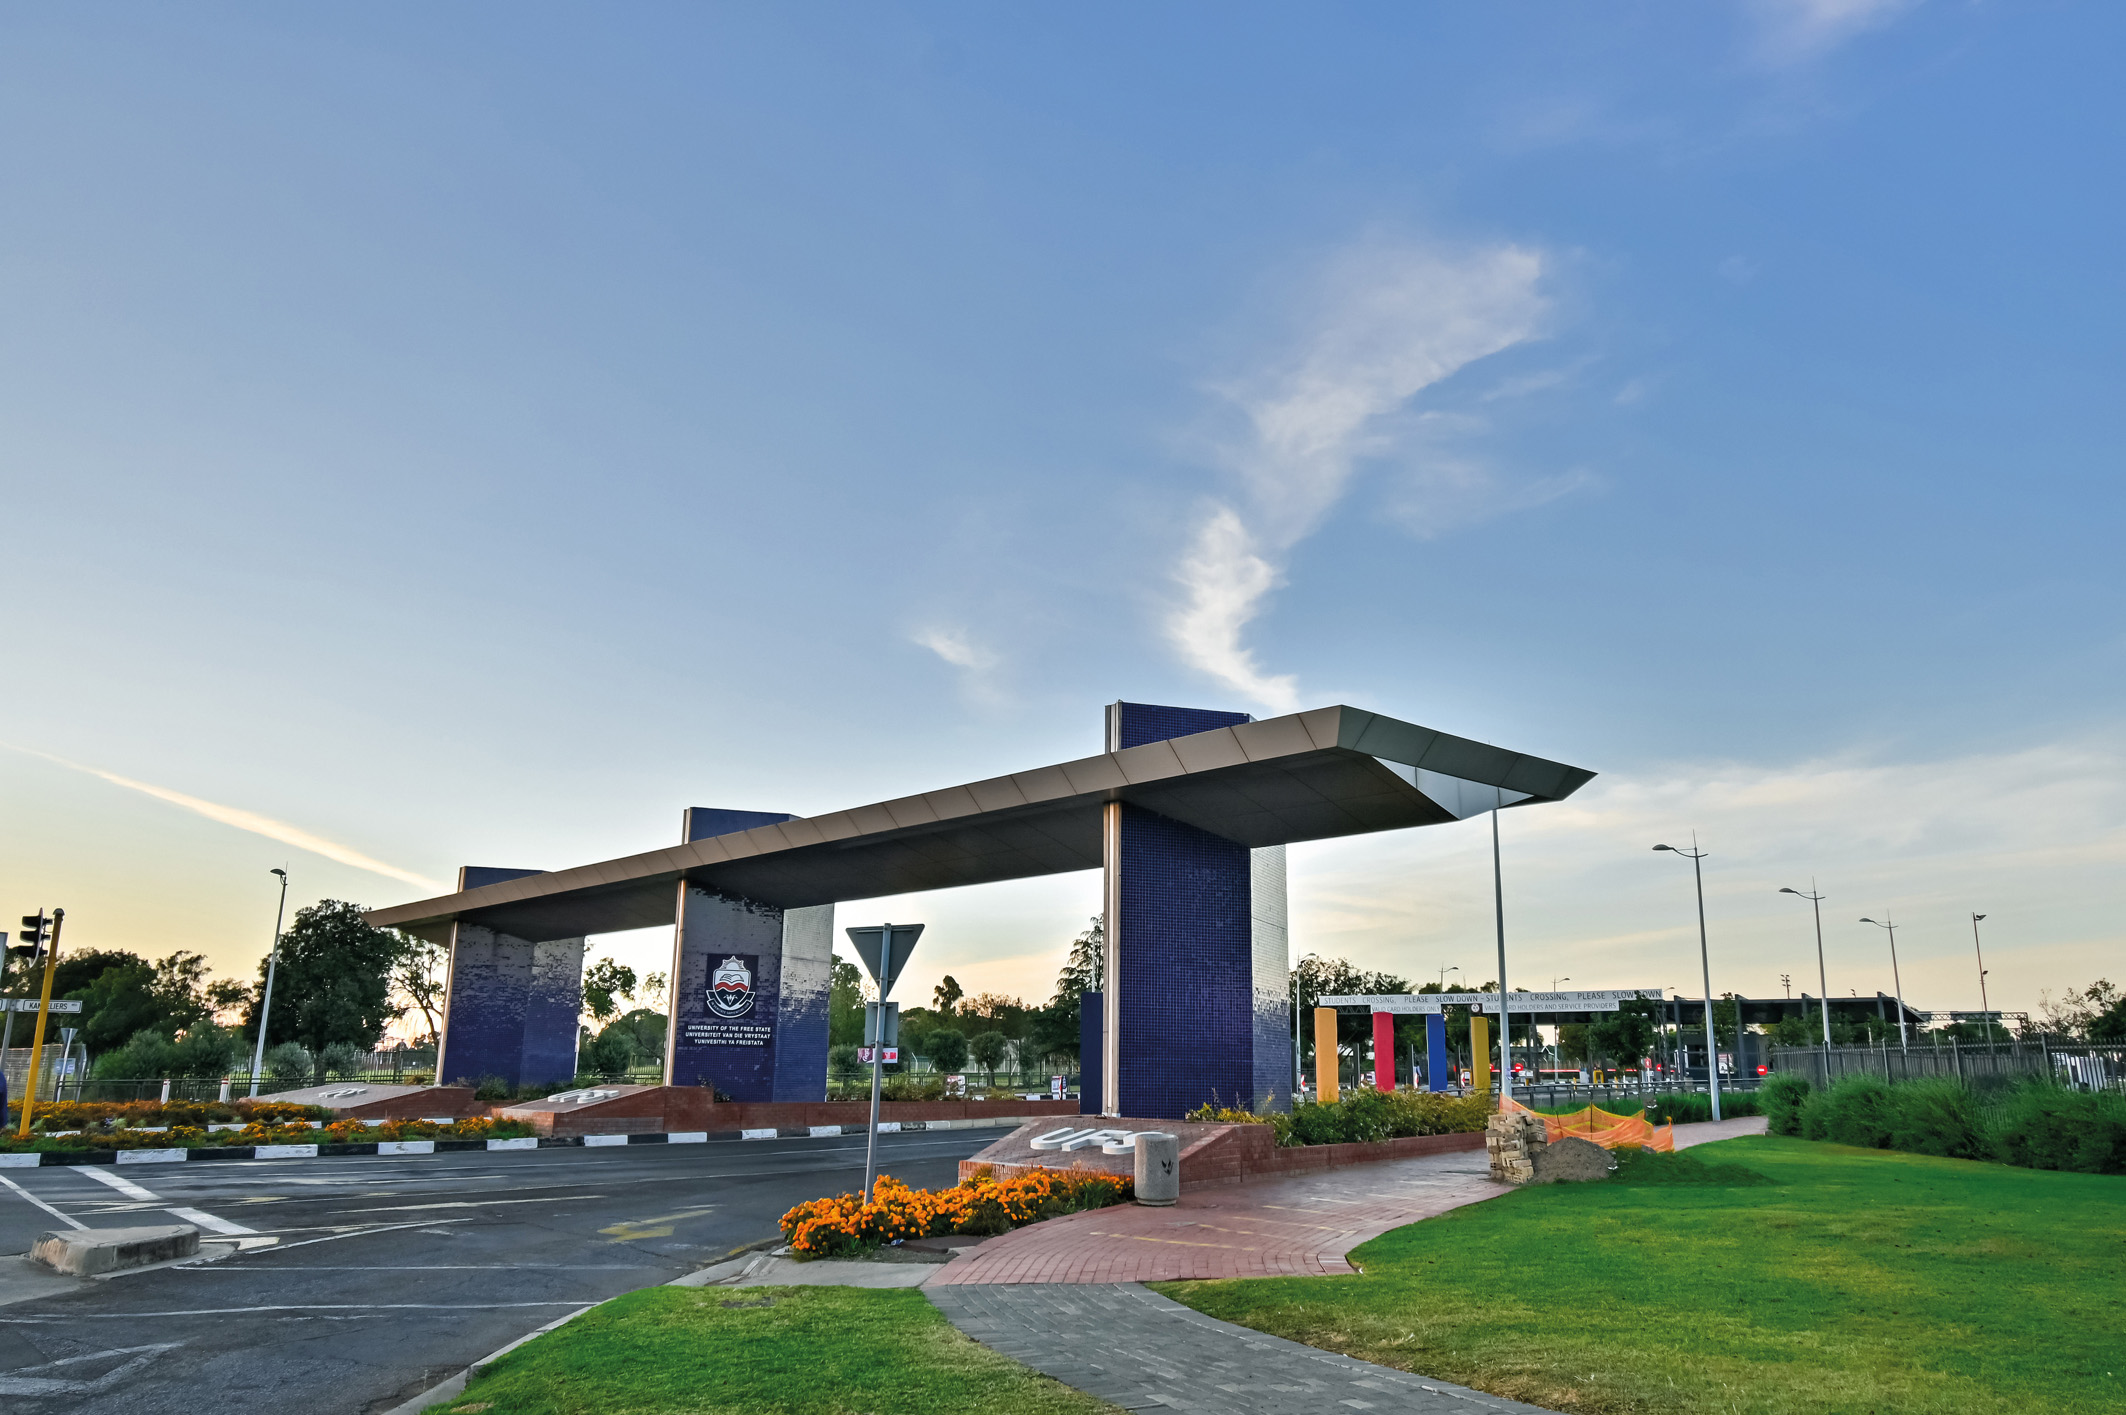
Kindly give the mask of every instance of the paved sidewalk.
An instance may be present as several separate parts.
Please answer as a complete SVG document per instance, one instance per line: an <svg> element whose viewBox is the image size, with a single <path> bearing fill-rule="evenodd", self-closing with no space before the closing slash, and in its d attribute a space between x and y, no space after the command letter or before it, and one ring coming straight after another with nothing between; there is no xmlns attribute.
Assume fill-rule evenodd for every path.
<svg viewBox="0 0 2126 1415"><path fill-rule="evenodd" d="M1117 1283L1199 1278L1348 1274L1356 1270L1343 1257L1353 1247L1391 1229L1510 1191L1488 1179L1487 1157L1479 1150L1367 1165L1273 1181L1189 1188L1174 1207L1152 1208L1129 1204L1056 1218L992 1239L938 1271L926 1286L1029 1283Z"/></svg>
<svg viewBox="0 0 2126 1415"><path fill-rule="evenodd" d="M1212 1319L1136 1285L1027 1285L1012 1286L927 1286L924 1291L955 1326L984 1345L1127 1410L1158 1409L1226 1415L1321 1415L1324 1410L1368 1410L1426 1415L1477 1415L1481 1412L1548 1415L1539 1408L1349 1358Z"/></svg>

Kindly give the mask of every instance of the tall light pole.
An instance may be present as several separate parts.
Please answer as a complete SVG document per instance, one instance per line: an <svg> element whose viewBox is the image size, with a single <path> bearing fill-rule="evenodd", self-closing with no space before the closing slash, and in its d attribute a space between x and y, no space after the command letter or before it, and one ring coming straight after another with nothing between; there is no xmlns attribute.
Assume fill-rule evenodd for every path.
<svg viewBox="0 0 2126 1415"><path fill-rule="evenodd" d="M1448 971L1463 971L1458 965L1443 965L1439 972L1439 987L1444 992L1444 974Z"/></svg>
<svg viewBox="0 0 2126 1415"><path fill-rule="evenodd" d="M1990 1052L1995 1050L1994 1037L1994 1028L1987 991L1987 970L1984 965L1978 925L1987 915L1974 912L1971 916L1974 936L1974 947L1977 958L1981 991L1983 1019L1987 1032Z"/></svg>
<svg viewBox="0 0 2126 1415"><path fill-rule="evenodd" d="M1893 966L1893 980L1899 1011L1898 1025L1901 1051L1908 1052L1908 1039L1904 1005L1901 992L1901 980L1895 947L1895 922L1885 921L1876 921L1871 918L1861 918L1860 922L1872 924L1887 929Z"/></svg>
<svg viewBox="0 0 2126 1415"><path fill-rule="evenodd" d="M1822 1032L1825 1055L1825 1085L1830 1084L1830 1052L1832 1044L1828 1021L1827 990L1827 976L1825 971L1820 914L1820 904L1825 897L1816 891L1814 879L1808 894L1783 886L1779 892L1790 894L1810 901L1814 912L1819 963L1819 1002L1822 1015Z"/></svg>
<svg viewBox="0 0 2126 1415"><path fill-rule="evenodd" d="M1561 1042L1562 1038L1562 1023L1555 1023L1553 1027L1554 1033L1553 1052L1555 1069L1562 1072ZM1552 992L1557 992L1560 981L1568 981L1572 980L1569 975L1562 977L1554 976Z"/></svg>
<svg viewBox="0 0 2126 1415"><path fill-rule="evenodd" d="M1495 787L1497 802L1491 814L1494 862L1495 910L1497 933L1497 961L1499 973L1500 1075L1500 1094L1502 1103L1511 1098L1511 1047L1505 936L1503 918L1503 893L1500 849L1499 818L1503 805L1501 788Z"/></svg>
<svg viewBox="0 0 2126 1415"><path fill-rule="evenodd" d="M1676 853L1692 861L1697 890L1698 917L1701 937L1701 954L1707 1047L1707 1062L1711 1116L1716 1121L1722 1119L1721 1099L1718 1077L1718 1054L1713 1001L1709 973L1709 958L1703 901L1701 860L1709 853L1696 849L1695 845L1687 851L1664 844L1654 845L1653 850Z"/></svg>
<svg viewBox="0 0 2126 1415"><path fill-rule="evenodd" d="M274 979L277 968L278 945L281 937L288 877L284 869L276 868L268 871L280 879L280 894L272 947L269 957L269 969L262 1000L249 1092L250 1098L256 1098L259 1092L263 1053L266 1039Z"/></svg>

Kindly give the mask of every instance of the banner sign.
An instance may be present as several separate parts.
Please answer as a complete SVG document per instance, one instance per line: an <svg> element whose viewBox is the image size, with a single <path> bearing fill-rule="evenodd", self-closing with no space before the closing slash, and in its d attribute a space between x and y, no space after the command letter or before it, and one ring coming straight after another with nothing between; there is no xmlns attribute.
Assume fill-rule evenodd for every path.
<svg viewBox="0 0 2126 1415"><path fill-rule="evenodd" d="M712 961L708 984L704 994L704 1016L683 1023L683 1036L690 1045L767 1046L772 1038L772 1027L756 1015L757 994L754 988L759 971L760 956L752 954L724 954L719 961Z"/></svg>
<svg viewBox="0 0 2126 1415"><path fill-rule="evenodd" d="M1322 996L1316 1004L1325 1007L1368 1007L1372 1012L1405 1014L1435 1014L1450 1006L1465 1007L1480 1013L1496 1013L1501 995L1496 992L1462 992L1454 993ZM1622 1000L1645 997L1660 1000L1660 988L1534 992L1513 992L1506 995L1511 1013L1548 1012L1616 1012Z"/></svg>

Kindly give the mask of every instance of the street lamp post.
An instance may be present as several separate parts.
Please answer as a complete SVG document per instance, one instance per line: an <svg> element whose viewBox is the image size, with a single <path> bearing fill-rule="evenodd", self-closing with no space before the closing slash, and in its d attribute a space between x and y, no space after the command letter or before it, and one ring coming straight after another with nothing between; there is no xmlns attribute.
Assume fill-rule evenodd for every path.
<svg viewBox="0 0 2126 1415"><path fill-rule="evenodd" d="M1987 915L1974 912L1971 916L1974 936L1974 947L1977 958L1981 991L1983 1022L1986 1027L1989 1045L1989 1053L1997 1050L1986 980L1988 971L1984 965L1978 925Z"/></svg>
<svg viewBox="0 0 2126 1415"><path fill-rule="evenodd" d="M288 882L288 876L284 869L276 868L268 871L280 879L280 894L272 947L269 957L269 968L263 996L249 1090L249 1097L256 1098L259 1092L263 1058L274 980L277 969L278 946L281 936Z"/></svg>
<svg viewBox="0 0 2126 1415"><path fill-rule="evenodd" d="M1701 860L1709 853L1697 849L1694 842L1693 848L1687 851L1664 844L1654 845L1653 850L1675 853L1691 860L1694 867L1701 941L1701 965L1703 984L1707 1046L1707 1063L1711 1116L1716 1121L1723 1119L1718 1074L1718 1055L1713 998L1710 987L1709 958L1703 901Z"/></svg>
<svg viewBox="0 0 2126 1415"><path fill-rule="evenodd" d="M1812 878L1811 892L1806 894L1784 886L1780 891L1810 901L1814 912L1819 963L1819 1002L1821 1013L1823 1045L1825 1054L1824 1084L1828 1085L1830 1080L1830 1054L1832 1043L1828 1020L1827 991L1827 976L1825 970L1820 913L1820 904L1825 897L1816 891L1815 883Z"/></svg>
<svg viewBox="0 0 2126 1415"><path fill-rule="evenodd" d="M1554 1038L1553 1043L1554 1066L1557 1071L1562 1071L1561 1041L1562 1037L1562 1023L1553 1023ZM1552 992L1557 992L1560 981L1571 981L1570 975L1562 977L1554 976ZM1552 1097L1554 1103L1554 1091Z"/></svg>
<svg viewBox="0 0 2126 1415"><path fill-rule="evenodd" d="M1900 1051L1905 1053L1909 1051L1905 1006L1902 999L1901 980L1895 946L1895 926L1893 921L1876 921L1871 918L1861 918L1861 922L1885 928L1888 932L1893 968L1893 980L1899 1012Z"/></svg>

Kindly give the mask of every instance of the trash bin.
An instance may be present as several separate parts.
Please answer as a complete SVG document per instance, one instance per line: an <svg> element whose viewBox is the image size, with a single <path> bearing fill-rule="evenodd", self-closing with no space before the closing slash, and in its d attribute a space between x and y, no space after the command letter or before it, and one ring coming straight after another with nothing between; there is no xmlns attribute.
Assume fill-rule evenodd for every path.
<svg viewBox="0 0 2126 1415"><path fill-rule="evenodd" d="M1179 1191L1178 1159L1179 1155L1178 1137L1160 1132L1139 1132L1135 1137L1135 1195L1137 1203L1152 1206L1168 1206L1177 1203Z"/></svg>

